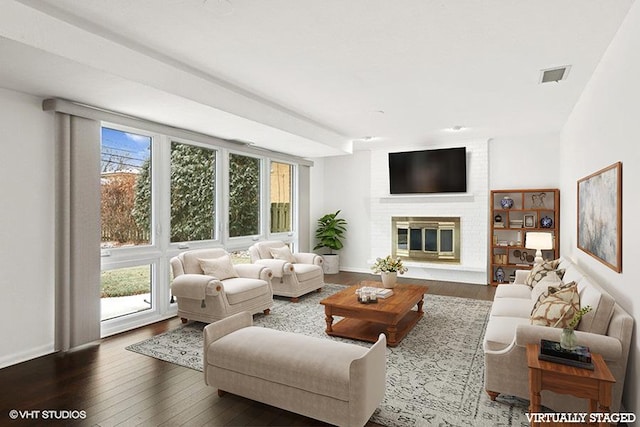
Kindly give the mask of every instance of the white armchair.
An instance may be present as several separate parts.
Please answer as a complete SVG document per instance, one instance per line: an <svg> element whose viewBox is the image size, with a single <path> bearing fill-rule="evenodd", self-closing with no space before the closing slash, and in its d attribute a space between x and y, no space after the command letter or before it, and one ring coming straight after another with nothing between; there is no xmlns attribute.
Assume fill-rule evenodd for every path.
<svg viewBox="0 0 640 427"><path fill-rule="evenodd" d="M233 265L228 254L223 248L186 251L171 259L171 265L174 277L172 284L172 293L178 300L178 315L184 324L190 320L211 323L239 312L248 311L253 314L261 312L268 315L273 304L273 294L271 286L272 271L266 266L255 264L241 264Z"/></svg>
<svg viewBox="0 0 640 427"><path fill-rule="evenodd" d="M249 248L251 260L254 264L269 267L273 273L272 286L274 295L290 297L292 302L297 302L299 297L312 291L319 291L324 285L324 275L322 267L323 260L321 256L313 253L292 253L283 241L263 241L255 244Z"/></svg>

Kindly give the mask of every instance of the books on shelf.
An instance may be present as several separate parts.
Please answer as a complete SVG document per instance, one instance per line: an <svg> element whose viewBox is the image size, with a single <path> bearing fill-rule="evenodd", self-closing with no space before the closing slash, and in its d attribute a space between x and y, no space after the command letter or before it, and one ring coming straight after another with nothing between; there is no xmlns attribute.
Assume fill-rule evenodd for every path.
<svg viewBox="0 0 640 427"><path fill-rule="evenodd" d="M559 342L541 339L540 348L539 359L571 366L593 370L594 368L590 351L588 347L584 346L578 346L573 350L567 350L562 348Z"/></svg>
<svg viewBox="0 0 640 427"><path fill-rule="evenodd" d="M376 296L383 299L393 295L393 290L391 289L386 288L368 287L362 287L356 290L356 292L364 292L368 293L375 292Z"/></svg>

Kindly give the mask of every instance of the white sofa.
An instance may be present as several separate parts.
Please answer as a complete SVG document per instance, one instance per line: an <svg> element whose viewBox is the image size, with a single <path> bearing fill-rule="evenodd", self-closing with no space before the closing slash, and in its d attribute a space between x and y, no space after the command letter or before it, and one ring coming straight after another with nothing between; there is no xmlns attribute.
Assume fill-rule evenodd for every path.
<svg viewBox="0 0 640 427"><path fill-rule="evenodd" d="M540 343L541 339L559 341L561 329L546 326L530 325L530 315L540 289L533 290L523 282L530 271L517 271L514 283L501 285L497 287L484 339L485 367L485 389L493 401L500 393L529 399L528 372L526 357L526 345L530 343ZM564 283L575 281L578 285L581 307L589 305L594 309L584 316L576 329L578 343L589 347L592 352L602 354L616 381L613 387L611 411L616 413L620 408L634 319L620 307L609 294L605 291L591 278L586 275L573 263L566 259L562 259L557 268L565 270ZM543 390L542 395L542 405L559 412L586 412L588 401ZM548 281L537 286L548 286L554 282Z"/></svg>
<svg viewBox="0 0 640 427"><path fill-rule="evenodd" d="M361 427L365 424L383 399L385 386L386 340L384 334L380 334L378 341L370 348L357 345L253 326L251 313L246 312L234 315L206 326L204 330L204 372L206 384L217 388L220 396L228 392L333 424L343 426Z"/></svg>

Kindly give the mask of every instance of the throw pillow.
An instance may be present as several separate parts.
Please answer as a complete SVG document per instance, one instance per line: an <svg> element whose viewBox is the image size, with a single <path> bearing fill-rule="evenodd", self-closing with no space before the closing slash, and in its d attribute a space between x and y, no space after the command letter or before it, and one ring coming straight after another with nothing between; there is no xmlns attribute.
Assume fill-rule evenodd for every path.
<svg viewBox="0 0 640 427"><path fill-rule="evenodd" d="M553 261L544 261L541 263L534 265L529 274L525 280L525 284L532 288L550 272L556 270L560 260L555 260Z"/></svg>
<svg viewBox="0 0 640 427"><path fill-rule="evenodd" d="M224 280L230 278L235 278L239 277L228 254L221 257L210 259L198 259L201 268L205 275L213 276L219 280Z"/></svg>
<svg viewBox="0 0 640 427"><path fill-rule="evenodd" d="M554 270L540 280L531 290L531 300L537 301L541 295L547 291L549 287L561 288L564 284L560 278Z"/></svg>
<svg viewBox="0 0 640 427"><path fill-rule="evenodd" d="M284 247L276 248L271 248L270 250L271 256L275 259L284 260L291 263L295 263L295 259L289 247L287 246L282 246Z"/></svg>
<svg viewBox="0 0 640 427"><path fill-rule="evenodd" d="M580 301L577 286L575 283L570 286L556 291L543 298L539 305L534 308L531 317L531 324L561 328L568 327L571 321L580 308Z"/></svg>
<svg viewBox="0 0 640 427"><path fill-rule="evenodd" d="M535 296L536 303L535 301L532 311L532 315L536 309L546 298L562 289L564 289L573 286L577 286L576 282L563 283L565 282L548 282L543 280L537 284L531 292L532 294L532 299L534 299L534 293L538 295Z"/></svg>

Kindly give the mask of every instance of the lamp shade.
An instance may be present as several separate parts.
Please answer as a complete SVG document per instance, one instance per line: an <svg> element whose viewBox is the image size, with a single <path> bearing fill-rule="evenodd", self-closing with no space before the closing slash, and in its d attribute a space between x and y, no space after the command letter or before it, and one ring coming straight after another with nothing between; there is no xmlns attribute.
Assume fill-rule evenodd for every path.
<svg viewBox="0 0 640 427"><path fill-rule="evenodd" d="M527 232L526 235L525 247L528 249L544 250L553 249L553 236L551 233L543 232Z"/></svg>
<svg viewBox="0 0 640 427"><path fill-rule="evenodd" d="M543 262L542 254L541 250L553 249L553 236L551 233L543 232L527 232L526 235L525 247L528 249L535 249L536 253L534 261L535 265Z"/></svg>

